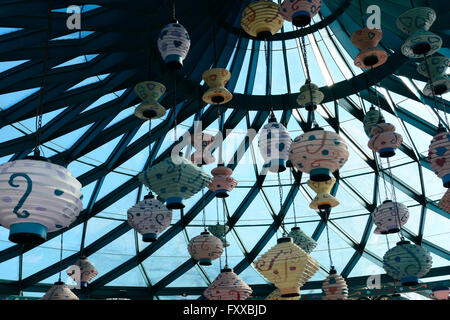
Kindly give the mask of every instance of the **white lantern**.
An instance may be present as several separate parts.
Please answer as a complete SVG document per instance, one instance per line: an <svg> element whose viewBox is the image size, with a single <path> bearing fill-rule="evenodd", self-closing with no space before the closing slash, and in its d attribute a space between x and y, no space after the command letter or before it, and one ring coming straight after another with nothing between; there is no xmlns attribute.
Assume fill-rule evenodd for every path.
<svg viewBox="0 0 450 320"><path fill-rule="evenodd" d="M67 285L62 282L56 282L47 292L41 299L42 300L79 300L79 299L70 289Z"/></svg>
<svg viewBox="0 0 450 320"><path fill-rule="evenodd" d="M98 275L98 271L97 270L92 263L90 263L86 257L82 256L74 265L79 271L80 272L76 272L73 268L69 268L66 272L75 282L80 283L81 288L82 287L86 287L89 282Z"/></svg>
<svg viewBox="0 0 450 320"><path fill-rule="evenodd" d="M14 161L0 165L0 224L4 227L10 229L9 240L20 244L39 244L45 241L48 232L53 232L69 226L79 214L83 206L80 182L71 175L70 171L62 166L39 160L26 159Z"/></svg>
<svg viewBox="0 0 450 320"><path fill-rule="evenodd" d="M158 43L158 48L163 59L168 66L172 68L178 69L183 66L183 61L186 57L190 47L190 39L189 35L187 31L182 25L177 22L173 22L165 26L161 31L158 38L157 45Z"/></svg>

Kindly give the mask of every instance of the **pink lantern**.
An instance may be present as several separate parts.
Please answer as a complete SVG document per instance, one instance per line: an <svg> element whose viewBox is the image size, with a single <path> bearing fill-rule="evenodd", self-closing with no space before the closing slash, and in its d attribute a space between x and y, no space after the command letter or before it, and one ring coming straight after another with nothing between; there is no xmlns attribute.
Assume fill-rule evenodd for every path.
<svg viewBox="0 0 450 320"><path fill-rule="evenodd" d="M437 300L449 300L449 288L447 287L437 287L433 289L431 294L430 295L429 294L430 298Z"/></svg>
<svg viewBox="0 0 450 320"><path fill-rule="evenodd" d="M233 272L234 271L226 266L225 267L218 276L202 294L209 300L245 300L252 294L253 290Z"/></svg>
<svg viewBox="0 0 450 320"><path fill-rule="evenodd" d="M348 296L348 288L344 278L340 274L339 276L333 266L331 268L329 275L322 284L322 288L325 295L321 298L324 300L346 300Z"/></svg>
<svg viewBox="0 0 450 320"><path fill-rule="evenodd" d="M390 123L380 122L373 127L371 131L372 136L368 143L368 146L370 149L379 153L380 157L385 158L391 157L395 155L395 150L402 144L403 140L402 136L395 132L395 126Z"/></svg>
<svg viewBox="0 0 450 320"><path fill-rule="evenodd" d="M440 126L437 135L434 136L432 140L429 148L428 159L432 168L438 176L438 177L442 178L443 184L444 187L449 188L450 186L450 135L444 128Z"/></svg>
<svg viewBox="0 0 450 320"><path fill-rule="evenodd" d="M215 192L215 196L218 198L223 198L228 197L230 192L236 187L238 181L231 176L233 171L229 168L224 166L223 164L219 164L216 168L211 171L211 173L214 177L212 181L207 187L213 192Z"/></svg>
<svg viewBox="0 0 450 320"><path fill-rule="evenodd" d="M212 135L199 132L193 135L191 139L191 144L196 150L191 156L191 162L195 164L200 165L210 164L215 162L215 158L212 154L212 149L214 145L215 138Z"/></svg>
<svg viewBox="0 0 450 320"><path fill-rule="evenodd" d="M285 0L281 5L279 12L286 21L292 21L292 24L298 27L302 27L306 26L310 23L312 18L320 11L321 5L321 0Z"/></svg>
<svg viewBox="0 0 450 320"><path fill-rule="evenodd" d="M371 213L374 222L377 227L374 231L374 233L379 234L386 234L399 232L401 228L408 220L409 216L409 212L407 208L404 204L396 202L392 202L391 200L386 200Z"/></svg>
<svg viewBox="0 0 450 320"><path fill-rule="evenodd" d="M199 236L192 238L188 245L188 251L192 258L199 261L199 264L206 266L212 265L212 261L218 258L222 255L223 251L223 245L221 240L213 235L207 231L203 231Z"/></svg>
<svg viewBox="0 0 450 320"><path fill-rule="evenodd" d="M386 52L376 47L382 38L382 30L374 28L371 29L367 27L356 31L352 34L351 39L352 44L359 48L360 52L353 62L358 67L366 69L367 68L374 68L380 66L386 62L388 57Z"/></svg>
<svg viewBox="0 0 450 320"><path fill-rule="evenodd" d="M74 270L73 268L68 268L67 273L75 282L80 283L81 287L86 287L89 282L95 277L99 274L97 270L92 263L90 263L86 257L84 256L83 256L73 265L79 268L79 273Z"/></svg>
<svg viewBox="0 0 450 320"><path fill-rule="evenodd" d="M294 139L290 147L289 158L294 166L303 172L310 173L310 179L313 181L326 181L331 179L331 173L339 169L344 165L348 158L349 154L346 143L337 133L323 130L322 128L314 128L313 130L306 132Z"/></svg>
<svg viewBox="0 0 450 320"><path fill-rule="evenodd" d="M449 213L450 213L450 190L448 189L444 196L442 198L439 202L438 206L443 210Z"/></svg>

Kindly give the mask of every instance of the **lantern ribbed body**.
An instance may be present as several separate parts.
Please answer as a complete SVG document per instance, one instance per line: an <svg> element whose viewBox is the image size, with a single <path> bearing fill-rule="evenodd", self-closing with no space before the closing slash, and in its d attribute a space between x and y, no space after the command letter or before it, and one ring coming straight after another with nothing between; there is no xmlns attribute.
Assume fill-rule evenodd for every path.
<svg viewBox="0 0 450 320"><path fill-rule="evenodd" d="M371 215L376 226L376 228L374 231L375 234L386 234L399 232L402 226L407 222L409 217L409 213L408 209L404 204L388 200L385 201L372 212Z"/></svg>
<svg viewBox="0 0 450 320"><path fill-rule="evenodd" d="M191 159L190 159L193 164L200 165L210 164L215 162L215 158L212 154L212 149L214 145L215 137L209 134L199 132L194 134L191 138L191 145L195 148L195 152L191 155Z"/></svg>
<svg viewBox="0 0 450 320"><path fill-rule="evenodd" d="M282 297L279 289L276 289L270 293L264 300L299 300L301 296L286 297Z"/></svg>
<svg viewBox="0 0 450 320"><path fill-rule="evenodd" d="M143 235L142 241L149 242L156 241L158 235L168 227L170 226L172 219L172 211L168 209L161 201L153 198L146 198L132 207L127 211L128 223L134 230Z"/></svg>
<svg viewBox="0 0 450 320"><path fill-rule="evenodd" d="M450 213L450 190L448 189L447 191L441 199L438 204L439 208L440 208L448 213Z"/></svg>
<svg viewBox="0 0 450 320"><path fill-rule="evenodd" d="M402 136L398 133L395 132L395 126L389 123L378 123L372 128L371 132L372 136L368 143L368 147L372 150L379 153L380 157L391 157L395 155L395 150L402 144L403 140Z"/></svg>
<svg viewBox="0 0 450 320"><path fill-rule="evenodd" d="M204 72L202 75L202 79L206 82L205 83L211 88L205 92L202 97L203 101L209 104L223 104L228 102L232 99L232 95L225 87L231 77L231 73L227 70L222 68L214 68Z"/></svg>
<svg viewBox="0 0 450 320"><path fill-rule="evenodd" d="M144 120L160 118L166 114L166 109L157 102L165 92L167 90L163 84L153 81L146 81L137 84L134 89L135 93L144 101L135 109L134 115L137 117Z"/></svg>
<svg viewBox="0 0 450 320"><path fill-rule="evenodd" d="M222 255L223 251L223 245L221 240L208 232L202 232L201 234L191 239L188 245L188 251L192 258L198 261L200 265L210 265L213 263L210 261L217 259Z"/></svg>
<svg viewBox="0 0 450 320"><path fill-rule="evenodd" d="M412 244L408 241L400 241L397 245L386 252L383 258L383 267L387 274L393 278L402 282L402 285L415 285L418 283L418 279L428 273L432 265L432 258L430 254L427 250L420 246Z"/></svg>
<svg viewBox="0 0 450 320"><path fill-rule="evenodd" d="M302 107L305 107L305 109L311 111L316 109L318 104L322 102L324 98L324 94L319 90L318 86L313 83L308 83L300 87L300 93L296 100L298 104Z"/></svg>
<svg viewBox="0 0 450 320"><path fill-rule="evenodd" d="M177 209L185 207L181 200L189 198L211 183L212 177L203 171L185 158L177 155L174 155L165 159L138 175L139 181L143 183L162 198L166 200L166 205L168 209Z"/></svg>
<svg viewBox="0 0 450 320"><path fill-rule="evenodd" d="M69 287L62 282L56 282L46 293L41 299L42 300L79 300L79 299L69 288Z"/></svg>
<svg viewBox="0 0 450 320"><path fill-rule="evenodd" d="M341 168L347 160L349 155L346 144L340 136L334 132L316 129L307 132L295 138L290 147L290 159L293 165L301 171L306 173L310 173L311 180L316 181L325 181L331 179L331 173Z"/></svg>
<svg viewBox="0 0 450 320"><path fill-rule="evenodd" d="M279 11L283 18L288 21L292 21L295 26L300 27L308 25L313 17L320 11L321 5L321 0L299 0L295 1L289 0L285 0L281 5Z"/></svg>
<svg viewBox="0 0 450 320"><path fill-rule="evenodd" d="M0 224L4 227L10 229L9 240L19 243L41 243L45 241L48 232L53 232L69 226L79 214L83 206L81 199L82 195L80 182L71 175L70 171L62 166L43 161L27 159L14 161L0 165Z"/></svg>
<svg viewBox="0 0 450 320"><path fill-rule="evenodd" d="M382 31L379 29L366 27L358 30L353 33L350 40L351 40L352 44L359 48L360 52L354 60L354 64L358 67L366 69L369 68L375 68L385 63L388 57L386 52L376 47L382 38Z"/></svg>
<svg viewBox="0 0 450 320"><path fill-rule="evenodd" d="M85 286L94 278L98 275L98 271L97 270L92 263L90 263L86 257L81 257L74 265L78 267L80 271L80 273L70 271L73 269L71 269L67 270L67 274L76 282L80 282L81 286ZM80 277L79 279L77 278Z"/></svg>
<svg viewBox="0 0 450 320"><path fill-rule="evenodd" d="M445 132L440 132L436 135L433 138L430 145L428 155L428 159L432 168L437 176L442 179L444 187L449 188L450 186L450 133L443 131Z"/></svg>
<svg viewBox="0 0 450 320"><path fill-rule="evenodd" d="M380 111L376 109L372 106L369 111L365 114L363 121L364 130L366 134L369 138L373 136L372 135L371 131L376 124L382 119L384 119Z"/></svg>
<svg viewBox="0 0 450 320"><path fill-rule="evenodd" d="M334 271L330 271L330 275L326 278L322 285L322 289L324 293L322 300L346 300L348 297L348 287L345 280L342 276L338 274Z"/></svg>
<svg viewBox="0 0 450 320"><path fill-rule="evenodd" d="M409 58L422 58L424 54L431 55L440 49L442 45L442 39L437 35L428 31L429 29L436 19L436 13L432 8L424 7L417 7L408 10L402 14L397 19L397 27L402 31L410 36L405 41L401 48L402 53Z"/></svg>
<svg viewBox="0 0 450 320"><path fill-rule="evenodd" d="M328 209L339 205L339 201L335 197L330 194L331 190L337 180L332 176L330 180L324 181L316 181L308 180L307 183L310 188L314 190L317 194L310 204L310 208L315 210L322 209Z"/></svg>
<svg viewBox="0 0 450 320"><path fill-rule="evenodd" d="M283 19L279 12L279 7L275 2L262 0L260 1L255 1L251 3L243 10L241 20L241 25L244 31L251 36L263 39L275 34L280 30L283 24Z"/></svg>
<svg viewBox="0 0 450 320"><path fill-rule="evenodd" d="M319 265L311 256L298 246L292 242L292 238L280 238L277 245L276 245L254 262L255 267L266 279L274 284L280 290L282 297L291 297L300 295L300 287L310 279L319 269Z"/></svg>
<svg viewBox="0 0 450 320"><path fill-rule="evenodd" d="M293 242L306 252L309 254L312 252L317 245L316 241L315 241L305 233L298 227L293 227L289 233L288 236L292 238Z"/></svg>
<svg viewBox="0 0 450 320"><path fill-rule="evenodd" d="M252 294L253 290L243 281L230 269L227 268L222 270L218 276L208 287L202 294L209 300L245 300Z"/></svg>
<svg viewBox="0 0 450 320"><path fill-rule="evenodd" d="M447 74L447 70L450 64L450 59L446 57L442 56L434 56L427 59L427 60L431 76L431 80L429 77L425 61L418 65L417 70L420 74L430 79L427 84L423 89L423 93L428 96L433 96L432 87L436 95L442 95L448 92L450 88L450 80Z"/></svg>
<svg viewBox="0 0 450 320"><path fill-rule="evenodd" d="M157 42L158 48L161 55L166 64L175 64L177 69L183 65L183 61L186 57L190 47L190 39L189 35L187 31L181 24L177 23L170 23L163 28L160 33Z"/></svg>
<svg viewBox="0 0 450 320"><path fill-rule="evenodd" d="M224 236L227 231L228 233L229 227L226 225L222 225L218 223L216 225L208 227L208 231L213 235L221 240L224 248L229 246L231 244L227 241L226 241Z"/></svg>
<svg viewBox="0 0 450 320"><path fill-rule="evenodd" d="M212 170L211 173L213 175L213 179L211 183L207 186L214 193L217 198L223 198L228 197L230 192L235 188L238 182L235 178L231 177L233 171L229 168L224 166L219 166Z"/></svg>
<svg viewBox="0 0 450 320"><path fill-rule="evenodd" d="M289 149L292 141L286 128L281 123L269 121L261 130L258 144L261 155L265 161L271 172L283 172L286 168L285 163L289 158Z"/></svg>

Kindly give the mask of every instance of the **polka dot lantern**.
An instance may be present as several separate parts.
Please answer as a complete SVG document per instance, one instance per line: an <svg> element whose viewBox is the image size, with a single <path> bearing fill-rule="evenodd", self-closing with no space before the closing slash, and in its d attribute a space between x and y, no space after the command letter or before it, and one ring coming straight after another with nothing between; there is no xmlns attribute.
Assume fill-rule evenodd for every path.
<svg viewBox="0 0 450 320"><path fill-rule="evenodd" d="M241 26L246 33L253 37L255 37L260 40L267 39L279 31L283 25L283 18L279 12L279 7L275 2L263 0L259 0L251 3L243 10L241 20Z"/></svg>
<svg viewBox="0 0 450 320"><path fill-rule="evenodd" d="M243 281L234 273L232 269L225 266L225 267L218 276L208 287L202 294L209 300L245 300L252 294L253 290Z"/></svg>
<svg viewBox="0 0 450 320"><path fill-rule="evenodd" d="M312 252L317 245L317 242L310 237L305 233L302 231L300 227L293 227L289 233L288 236L292 238L293 242L309 254L310 253Z"/></svg>
<svg viewBox="0 0 450 320"><path fill-rule="evenodd" d="M321 0L298 0L294 1L292 0L285 0L281 5L279 12L286 21L291 21L294 26L300 27L304 27L310 24L312 18L320 11L321 5Z"/></svg>
<svg viewBox="0 0 450 320"><path fill-rule="evenodd" d="M191 239L188 245L188 251L192 258L198 261L200 265L207 266L212 265L212 261L218 258L222 255L223 251L223 245L221 240L213 235L206 230L199 235Z"/></svg>
<svg viewBox="0 0 450 320"><path fill-rule="evenodd" d="M440 126L437 134L433 138L429 147L428 155L428 159L432 168L437 176L442 179L443 185L446 188L450 188L450 135L444 128Z"/></svg>
<svg viewBox="0 0 450 320"><path fill-rule="evenodd" d="M219 164L216 168L211 171L211 173L214 177L211 183L207 186L211 191L215 193L215 197L220 198L224 198L228 197L230 192L235 188L238 182L235 178L231 177L232 172L233 173L232 169Z"/></svg>
<svg viewBox="0 0 450 320"><path fill-rule="evenodd" d="M82 201L81 183L71 175L70 171L63 167L46 161L29 159L13 161L0 165L0 224L10 230L9 241L21 244L39 244L47 240L47 233L57 231L69 226L79 214L83 206Z"/></svg>
<svg viewBox="0 0 450 320"><path fill-rule="evenodd" d="M331 268L329 275L325 280L322 285L322 289L324 293L322 300L346 300L348 297L348 287L345 280L342 276L338 274L334 267Z"/></svg>
<svg viewBox="0 0 450 320"><path fill-rule="evenodd" d="M306 83L306 84L300 87L300 93L296 100L300 107L304 107L307 111L313 111L317 109L317 105L321 103L322 102L324 98L324 94L320 91L318 86L316 84L312 83Z"/></svg>
<svg viewBox="0 0 450 320"><path fill-rule="evenodd" d="M165 26L161 31L158 38L157 43L159 51L164 61L169 68L180 69L183 65L183 61L186 57L190 47L190 39L189 35L187 31L182 25L177 22L173 22Z"/></svg>

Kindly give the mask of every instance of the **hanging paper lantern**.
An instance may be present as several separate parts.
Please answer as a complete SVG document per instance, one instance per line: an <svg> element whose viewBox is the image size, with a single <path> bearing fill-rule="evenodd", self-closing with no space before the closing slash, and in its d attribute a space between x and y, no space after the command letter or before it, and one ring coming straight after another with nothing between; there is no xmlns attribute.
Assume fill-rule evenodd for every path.
<svg viewBox="0 0 450 320"><path fill-rule="evenodd" d="M372 130L374 126L380 122L385 122L384 118L381 112L378 110L373 106L371 106L369 111L365 114L363 121L364 130L366 134L370 139L372 136L371 130Z"/></svg>
<svg viewBox="0 0 450 320"><path fill-rule="evenodd" d="M286 128L281 123L277 122L275 117L273 114L267 123L261 130L258 144L262 156L271 172L282 172L286 170L285 162L289 159L289 149L292 141Z"/></svg>
<svg viewBox="0 0 450 320"><path fill-rule="evenodd" d="M294 166L303 172L310 173L310 179L314 181L326 181L331 179L331 173L339 169L344 165L348 158L349 154L346 143L337 133L323 130L324 129L316 127L311 130L295 138L290 147L290 159Z"/></svg>
<svg viewBox="0 0 450 320"><path fill-rule="evenodd" d="M76 266L79 271L80 272L75 272L73 268L69 268L66 273L72 278L75 282L80 283L81 287L86 287L89 282L98 275L98 272L96 268L88 260L85 256L83 256L73 265Z"/></svg>
<svg viewBox="0 0 450 320"><path fill-rule="evenodd" d="M282 3L279 11L283 18L288 21L292 21L292 24L298 27L304 27L310 24L312 18L320 11L321 5L321 0L300 0L298 1L286 0Z"/></svg>
<svg viewBox="0 0 450 320"><path fill-rule="evenodd" d="M203 231L200 235L193 238L191 240L189 243L188 248L189 253L193 259L198 260L200 265L208 266L213 264L211 261L216 259L220 257L223 252L223 248L222 241L207 231Z"/></svg>
<svg viewBox="0 0 450 320"><path fill-rule="evenodd" d="M448 188L447 191L439 202L438 204L439 208L440 208L445 211L449 213L450 213L450 191Z"/></svg>
<svg viewBox="0 0 450 320"><path fill-rule="evenodd" d="M407 10L397 18L397 27L402 31L410 36L405 41L401 48L402 53L409 58L420 58L424 55L431 55L440 49L442 45L442 39L437 35L428 31L431 26L434 22L436 18L436 13L432 8L424 7L418 7Z"/></svg>
<svg viewBox="0 0 450 320"><path fill-rule="evenodd" d="M339 205L339 201L335 197L330 194L331 190L337 180L333 177L327 181L316 181L308 180L307 183L310 188L314 190L317 194L310 204L310 208L315 210L319 210L328 209Z"/></svg>
<svg viewBox="0 0 450 320"><path fill-rule="evenodd" d="M289 233L288 236L292 238L293 242L306 252L309 254L312 252L317 245L316 241L314 240L301 230L300 227L293 227Z"/></svg>
<svg viewBox="0 0 450 320"><path fill-rule="evenodd" d="M209 226L208 229L211 234L220 239L224 248L229 246L230 244L227 240L226 242L224 235L228 232L229 228L227 225L222 225L218 223L217 224L213 226Z"/></svg>
<svg viewBox="0 0 450 320"><path fill-rule="evenodd" d="M55 282L54 284L46 293L41 299L42 300L79 300L79 299L69 288L69 287L62 282Z"/></svg>
<svg viewBox="0 0 450 320"><path fill-rule="evenodd" d="M231 177L232 172L233 173L232 169L226 167L222 164L219 164L216 168L211 171L211 173L214 177L211 183L208 187L211 191L215 193L215 197L220 198L224 198L228 197L230 192L235 188L238 182L235 178Z"/></svg>
<svg viewBox="0 0 450 320"><path fill-rule="evenodd" d="M276 245L254 262L255 267L266 279L274 284L280 291L282 297L300 297L300 287L310 279L319 269L319 264L313 258L297 245L292 242L292 238L286 237L279 238Z"/></svg>
<svg viewBox="0 0 450 320"><path fill-rule="evenodd" d="M392 202L391 200L386 200L371 213L371 215L375 225L377 226L373 233L378 234L384 234L395 233L399 232L402 226L407 222L409 217L409 213L408 209L404 204L396 202Z"/></svg>
<svg viewBox="0 0 450 320"><path fill-rule="evenodd" d="M245 300L252 294L253 290L233 272L234 271L226 266L225 267L218 276L208 287L202 294L209 300Z"/></svg>
<svg viewBox="0 0 450 320"><path fill-rule="evenodd" d="M183 199L188 199L212 182L212 177L203 171L198 167L184 157L177 155L173 155L147 169L138 176L139 180L161 197L166 200L166 207L169 209L180 209L184 208Z"/></svg>
<svg viewBox="0 0 450 320"><path fill-rule="evenodd" d="M434 56L427 59L430 71L431 77L427 84L423 90L424 95L429 96L433 95L432 89L434 89L435 95L442 95L448 92L450 88L450 80L446 72L450 64L450 59L446 57L442 56ZM426 65L425 61L418 65L417 69L419 73L425 77L429 78L429 76Z"/></svg>
<svg viewBox="0 0 450 320"><path fill-rule="evenodd" d="M391 157L395 155L395 150L402 144L403 140L402 136L398 133L395 132L395 127L393 124L382 122L380 122L373 127L371 131L372 136L368 143L368 147L372 150L378 152L380 157L385 158Z"/></svg>
<svg viewBox="0 0 450 320"><path fill-rule="evenodd" d="M302 296L286 297L282 297L279 289L276 289L270 293L264 300L300 300L300 297Z"/></svg>
<svg viewBox="0 0 450 320"><path fill-rule="evenodd" d="M348 297L348 288L344 278L338 274L334 267L331 267L329 275L325 280L322 285L322 289L324 292L323 300L346 300Z"/></svg>
<svg viewBox="0 0 450 320"><path fill-rule="evenodd" d="M172 219L172 211L168 209L163 203L156 199L153 194L149 193L144 199L132 207L127 211L128 223L134 230L143 235L142 238L142 242L153 242L157 240L157 235L170 226Z"/></svg>
<svg viewBox="0 0 450 320"><path fill-rule="evenodd" d="M284 21L279 12L279 7L275 2L262 0L260 1L255 1L251 3L243 10L241 20L241 25L244 31L251 36L255 37L260 40L267 39L279 31L282 27Z"/></svg>
<svg viewBox="0 0 450 320"><path fill-rule="evenodd" d="M375 68L385 63L388 57L386 52L381 49L377 48L378 43L382 40L382 31L379 29L367 27L356 31L352 34L351 39L352 44L359 48L360 52L354 60L355 66L365 69L370 68Z"/></svg>
<svg viewBox="0 0 450 320"><path fill-rule="evenodd" d="M191 138L191 145L197 149L191 156L191 162L195 164L200 165L210 164L215 162L215 158L212 154L212 149L214 145L215 137L209 134L199 132L194 134Z"/></svg>
<svg viewBox="0 0 450 320"><path fill-rule="evenodd" d="M409 286L418 284L418 279L428 273L432 265L432 258L429 252L423 247L413 244L404 240L397 243L397 245L386 252L383 258L383 267L387 274L396 280L401 280L402 285Z"/></svg>
<svg viewBox="0 0 450 320"><path fill-rule="evenodd" d="M431 294L430 295L429 294L430 298L437 300L449 300L449 288L447 287L437 287L433 289Z"/></svg>
<svg viewBox="0 0 450 320"><path fill-rule="evenodd" d="M83 206L82 202L81 183L72 176L69 170L59 165L40 160L27 159L13 161L0 165L0 224L10 230L9 241L21 244L39 244L46 241L47 233L57 231L69 226L79 214Z"/></svg>
<svg viewBox="0 0 450 320"><path fill-rule="evenodd" d="M428 157L429 162L436 175L443 180L443 186L446 188L450 188L450 134L440 125L437 135L434 136L432 140L429 148Z"/></svg>
<svg viewBox="0 0 450 320"><path fill-rule="evenodd" d="M160 83L152 81L147 81L139 83L135 86L134 90L136 93L143 101L138 107L136 107L134 112L135 116L141 119L148 120L160 118L166 114L166 110L163 106L158 103L158 101L165 92L166 89L164 85Z"/></svg>
<svg viewBox="0 0 450 320"><path fill-rule="evenodd" d="M318 86L312 83L306 83L305 85L301 86L300 91L300 93L296 100L298 104L302 107L304 107L308 111L313 111L317 109L317 105L321 103L322 102L324 98L324 94L319 90Z"/></svg>
<svg viewBox="0 0 450 320"><path fill-rule="evenodd" d="M232 95L225 87L231 77L231 73L227 70L222 68L214 68L204 72L202 75L202 79L206 82L205 83L211 88L205 92L202 97L203 101L209 104L223 104L228 102L232 99Z"/></svg>
<svg viewBox="0 0 450 320"><path fill-rule="evenodd" d="M157 42L158 48L163 59L167 65L171 68L178 69L183 66L183 61L186 57L190 47L190 38L188 33L184 27L176 21L165 26L161 31L158 38Z"/></svg>

